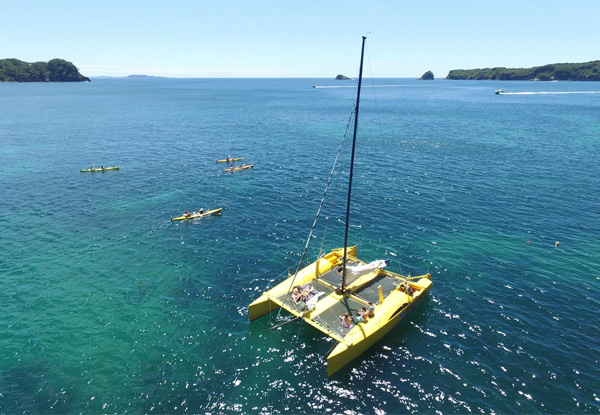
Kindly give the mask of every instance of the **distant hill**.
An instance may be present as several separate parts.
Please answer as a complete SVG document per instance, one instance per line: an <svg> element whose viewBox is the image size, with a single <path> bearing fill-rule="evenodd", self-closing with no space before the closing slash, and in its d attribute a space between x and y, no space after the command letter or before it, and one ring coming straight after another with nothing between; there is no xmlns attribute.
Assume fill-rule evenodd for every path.
<svg viewBox="0 0 600 415"><path fill-rule="evenodd" d="M77 82L90 81L90 79L80 74L76 66L70 62L62 59L53 59L48 62L38 62L30 63L10 58L12 59L0 59L0 82Z"/></svg>
<svg viewBox="0 0 600 415"><path fill-rule="evenodd" d="M93 76L90 78L95 79L172 79L172 78L160 76L156 76L140 74L131 74L133 75L121 76L111 76L103 75Z"/></svg>
<svg viewBox="0 0 600 415"><path fill-rule="evenodd" d="M566 63L550 64L542 66L529 68L506 68L502 67L492 68L463 70L463 69L451 70L445 79L460 80L530 80L549 81L553 80L572 81L600 81L600 61L591 61L583 63Z"/></svg>
<svg viewBox="0 0 600 415"><path fill-rule="evenodd" d="M127 78L134 79L166 79L166 77L159 76L155 76L139 74L131 74L133 75L128 75Z"/></svg>

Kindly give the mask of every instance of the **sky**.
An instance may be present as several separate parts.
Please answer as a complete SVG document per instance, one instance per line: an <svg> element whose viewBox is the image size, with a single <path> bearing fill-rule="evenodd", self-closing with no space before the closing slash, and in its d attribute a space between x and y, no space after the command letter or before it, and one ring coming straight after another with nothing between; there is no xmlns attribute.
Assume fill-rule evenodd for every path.
<svg viewBox="0 0 600 415"><path fill-rule="evenodd" d="M367 36L365 75L374 78L415 78L431 70L436 78L445 78L450 69L469 69L491 67L527 67L566 62L584 62L600 59L600 0L504 0L500 1L446 0L374 0L368 1L278 0L0 0L0 58L16 58L27 62L44 61L61 58L74 63L85 76L125 76L133 74L174 77L245 78L277 77L294 78L334 78L338 73L353 77L358 73L361 37Z"/></svg>

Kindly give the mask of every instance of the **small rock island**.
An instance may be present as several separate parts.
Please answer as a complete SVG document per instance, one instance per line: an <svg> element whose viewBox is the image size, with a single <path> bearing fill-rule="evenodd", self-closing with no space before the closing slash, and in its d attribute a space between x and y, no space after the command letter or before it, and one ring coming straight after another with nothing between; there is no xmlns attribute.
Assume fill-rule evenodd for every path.
<svg viewBox="0 0 600 415"><path fill-rule="evenodd" d="M0 59L0 82L90 82L90 79L80 74L77 67L74 64L63 59L53 59L48 62L36 62L30 63L12 58L7 59Z"/></svg>
<svg viewBox="0 0 600 415"><path fill-rule="evenodd" d="M418 79L421 80L434 80L434 75L431 71L427 71Z"/></svg>
<svg viewBox="0 0 600 415"><path fill-rule="evenodd" d="M338 80L349 80L352 79L341 74L338 74L335 79Z"/></svg>

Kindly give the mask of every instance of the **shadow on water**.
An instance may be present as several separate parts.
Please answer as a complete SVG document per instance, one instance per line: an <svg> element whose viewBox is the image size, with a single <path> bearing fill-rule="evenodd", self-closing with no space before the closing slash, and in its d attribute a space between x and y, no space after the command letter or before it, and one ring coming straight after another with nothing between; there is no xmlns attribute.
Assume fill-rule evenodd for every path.
<svg viewBox="0 0 600 415"><path fill-rule="evenodd" d="M23 413L72 413L71 397L76 393L70 385L66 389L59 387L49 379L49 374L52 370L47 363L39 362L20 363L12 367L0 372L0 412L8 414ZM55 381L59 384L68 385L68 378Z"/></svg>

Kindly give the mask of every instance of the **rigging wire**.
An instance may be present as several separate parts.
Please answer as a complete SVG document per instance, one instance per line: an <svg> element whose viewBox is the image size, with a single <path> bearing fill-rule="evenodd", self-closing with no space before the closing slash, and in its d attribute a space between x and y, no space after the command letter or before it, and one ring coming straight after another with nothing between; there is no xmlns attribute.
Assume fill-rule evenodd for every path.
<svg viewBox="0 0 600 415"><path fill-rule="evenodd" d="M386 136L387 139L392 139L391 135L388 130L384 130L382 126L382 120L381 115L385 112L380 109L380 105L377 94L377 89L375 85L370 56L369 51L369 47L367 43L366 48L367 61L370 74L370 80L373 99L375 107L375 124L377 127L379 134L379 141L383 141L383 137ZM398 266L403 275L402 266L399 258L397 258ZM378 189L374 189L377 191Z"/></svg>
<svg viewBox="0 0 600 415"><path fill-rule="evenodd" d="M381 120L381 116L382 112L379 108L379 103L376 89L374 81L374 77L372 69L370 56L369 51L369 47L367 43L366 48L367 61L369 68L371 87L376 110L375 112L380 136L383 136L383 130Z"/></svg>
<svg viewBox="0 0 600 415"><path fill-rule="evenodd" d="M350 128L354 113L354 108L353 108L347 124L346 129L339 147L328 179L326 187L310 232L306 242L305 247L293 278L288 289L288 291L284 299L285 302L293 286L296 277L301 268L312 238L329 189L331 184L332 178L334 173L344 144ZM280 308L276 318L277 321L280 318L281 308Z"/></svg>
<svg viewBox="0 0 600 415"><path fill-rule="evenodd" d="M326 216L324 229L322 238L321 239L321 243L318 254L316 260L320 259L323 254L323 248L326 240L328 228L330 223L330 216ZM330 204L330 209L335 208L338 198L340 188L334 185L333 189L333 193ZM352 115L348 121L347 130L352 120Z"/></svg>

